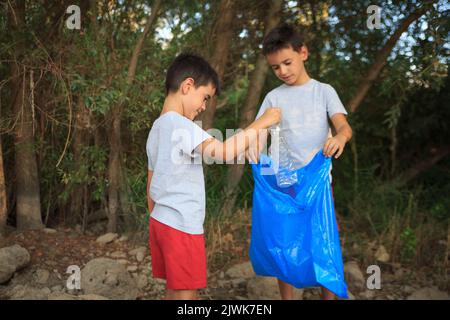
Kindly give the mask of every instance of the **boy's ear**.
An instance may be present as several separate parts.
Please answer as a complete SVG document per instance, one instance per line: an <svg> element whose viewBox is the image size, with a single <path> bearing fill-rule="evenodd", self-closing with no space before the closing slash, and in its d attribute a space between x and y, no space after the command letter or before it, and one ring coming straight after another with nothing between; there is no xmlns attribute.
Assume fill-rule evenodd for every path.
<svg viewBox="0 0 450 320"><path fill-rule="evenodd" d="M194 79L190 77L189 77L182 81L180 88L181 88L182 95L183 94L187 94L192 87L194 87L195 83Z"/></svg>
<svg viewBox="0 0 450 320"><path fill-rule="evenodd" d="M306 61L307 60L309 55L309 51L306 45L302 45L298 50L298 51L301 56L302 61Z"/></svg>

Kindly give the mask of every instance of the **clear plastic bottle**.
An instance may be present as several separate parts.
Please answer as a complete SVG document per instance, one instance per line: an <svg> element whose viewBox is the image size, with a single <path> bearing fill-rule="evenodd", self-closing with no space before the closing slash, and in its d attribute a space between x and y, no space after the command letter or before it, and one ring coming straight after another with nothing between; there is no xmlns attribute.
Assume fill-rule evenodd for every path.
<svg viewBox="0 0 450 320"><path fill-rule="evenodd" d="M272 140L272 147L275 139L278 139L278 155L274 154L273 153L277 151L272 148L272 157L278 161L278 170L276 174L276 179L278 186L283 188L288 187L294 184L298 181L297 177L297 173L294 166L287 144L284 138L280 133L280 127L278 126L271 130Z"/></svg>

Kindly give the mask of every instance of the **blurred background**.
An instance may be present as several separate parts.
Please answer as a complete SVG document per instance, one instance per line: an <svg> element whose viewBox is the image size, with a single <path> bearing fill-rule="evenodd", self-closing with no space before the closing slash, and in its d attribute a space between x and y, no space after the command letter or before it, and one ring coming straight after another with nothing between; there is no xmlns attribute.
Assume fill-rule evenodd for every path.
<svg viewBox="0 0 450 320"><path fill-rule="evenodd" d="M147 165L145 146L148 133L163 105L165 70L177 54L187 51L202 55L216 68L223 84L223 94L211 102L202 118L204 128L226 129L244 127L252 121L266 93L281 84L268 67L261 53L262 38L267 31L282 22L293 24L304 34L310 53L306 68L311 77L334 86L347 109L354 134L340 159L333 161L334 196L345 260L354 259L366 266L376 261L391 266L404 266L423 271L442 288L449 291L450 213L450 115L448 66L449 58L449 5L447 1L351 1L342 0L290 1L286 0L110 1L8 1L0 1L0 233L6 237L11 233L30 229L68 227L89 235L116 232L132 235L145 243L149 215L146 202ZM253 179L248 165L205 165L207 204L206 230L209 266L212 270L248 258L247 251L250 234ZM371 5L379 6L379 25L369 29L367 8Z"/></svg>

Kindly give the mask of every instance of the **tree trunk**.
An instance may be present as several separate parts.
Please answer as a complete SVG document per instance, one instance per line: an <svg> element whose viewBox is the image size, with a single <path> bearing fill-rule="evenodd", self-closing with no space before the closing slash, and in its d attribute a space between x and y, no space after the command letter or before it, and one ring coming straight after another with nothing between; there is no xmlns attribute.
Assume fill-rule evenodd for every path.
<svg viewBox="0 0 450 320"><path fill-rule="evenodd" d="M26 82L29 78L24 74L21 75L16 69L13 73L14 80L13 81L16 93L14 105L14 113L19 119L14 131L15 135L15 165L17 205L16 204L17 225L18 229L22 230L27 229L35 229L43 227L42 223L40 203L40 193L38 172L35 151L34 152L35 143L34 143L32 111L28 100L29 88Z"/></svg>
<svg viewBox="0 0 450 320"><path fill-rule="evenodd" d="M403 32L405 32L411 23L412 23L421 17L427 10L423 7L413 12L406 18L402 21L397 29L378 53L373 64L370 67L367 72L365 77L361 81L356 93L349 102L347 106L351 112L355 112L367 94L385 64L387 59L393 48L399 39Z"/></svg>
<svg viewBox="0 0 450 320"><path fill-rule="evenodd" d="M7 208L7 202L6 187L5 183L4 166L3 162L2 143L1 134L0 136L0 239L4 234L5 236L7 217L8 213Z"/></svg>
<svg viewBox="0 0 450 320"><path fill-rule="evenodd" d="M239 127L244 128L254 121L257 111L258 103L268 70L268 66L264 57L261 52L258 56L255 68L251 76L250 83L245 103L241 113ZM225 203L223 207L223 211L229 213L234 205L237 193L237 187L242 177L245 164L236 164L230 166L227 172L225 191ZM272 0L265 22L265 34L278 25L280 21L283 0Z"/></svg>
<svg viewBox="0 0 450 320"><path fill-rule="evenodd" d="M111 127L109 133L110 153L109 157L108 172L109 181L108 192L108 232L115 232L117 228L118 215L120 211L129 212L125 207L129 207L126 193L126 189L123 185L125 181L122 165L121 127L122 104L116 104L111 111ZM127 77L127 85L130 86L134 79L139 55L145 39L154 23L160 11L162 0L157 0L152 8L151 13L143 32L140 36L133 51L129 66Z"/></svg>
<svg viewBox="0 0 450 320"><path fill-rule="evenodd" d="M216 71L219 77L219 79L223 84L223 77L227 61L230 45L234 30L233 25L233 20L235 13L235 1L229 0L222 0L219 7L220 16L217 22L216 35L216 40L214 44L214 52L211 61L211 65ZM203 129L206 130L212 128L217 105L217 97L213 97L210 104L201 117L202 125Z"/></svg>
<svg viewBox="0 0 450 320"><path fill-rule="evenodd" d="M156 0L152 8L151 13L143 32L140 36L135 47L130 61L127 77L127 84L131 84L134 80L138 59L140 53L144 42L149 32L153 26L160 12L161 7L162 3L162 0Z"/></svg>
<svg viewBox="0 0 450 320"><path fill-rule="evenodd" d="M43 228L41 213L39 181L36 157L34 150L33 117L32 118L33 108L30 104L30 77L26 75L28 72L25 67L20 68L19 65L20 60L25 53L24 41L18 41L15 48L13 59L11 65L12 81L13 103L13 111L18 120L14 128L15 164L16 188L16 210L17 226L18 230L31 229ZM17 34L20 40L20 35L24 28L25 14L25 1L14 1L9 7L9 24L12 32Z"/></svg>
<svg viewBox="0 0 450 320"><path fill-rule="evenodd" d="M83 164L82 152L84 147L89 145L89 130L91 119L89 112L84 103L83 96L79 94L75 114L75 120L74 141L73 145L74 159L74 167L77 172L82 168ZM87 186L84 185L80 186L76 186L71 193L70 202L70 212L69 221L72 222L76 221L82 215L79 213L84 212L85 203L89 200L85 196L86 193L82 190Z"/></svg>

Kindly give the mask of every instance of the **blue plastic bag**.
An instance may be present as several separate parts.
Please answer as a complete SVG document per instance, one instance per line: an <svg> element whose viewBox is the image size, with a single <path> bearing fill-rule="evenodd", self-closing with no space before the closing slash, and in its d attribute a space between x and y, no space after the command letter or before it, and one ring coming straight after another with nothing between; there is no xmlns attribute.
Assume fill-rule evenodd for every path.
<svg viewBox="0 0 450 320"><path fill-rule="evenodd" d="M254 271L258 275L275 277L298 288L317 286L323 286L341 298L348 298L347 287L344 277L342 257L329 175L332 157L326 158L320 150L308 165L297 170L297 183L287 188L279 188L274 174L262 175L261 170L271 171L271 157L262 154L259 164L251 164L255 183L253 197L252 224L250 250L249 254Z"/></svg>

